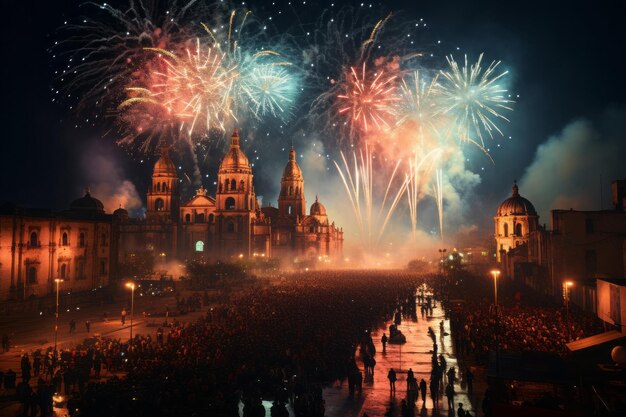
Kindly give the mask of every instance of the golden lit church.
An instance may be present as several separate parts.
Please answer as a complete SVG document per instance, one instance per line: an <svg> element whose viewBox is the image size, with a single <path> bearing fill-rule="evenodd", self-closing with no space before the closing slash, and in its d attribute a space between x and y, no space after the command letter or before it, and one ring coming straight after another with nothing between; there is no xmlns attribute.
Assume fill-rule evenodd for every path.
<svg viewBox="0 0 626 417"><path fill-rule="evenodd" d="M209 260L228 259L234 257L251 256L307 258L320 257L334 258L342 255L343 231L328 219L325 206L316 198L307 215L304 193L304 178L301 169L296 162L295 151L292 147L282 176L278 207L260 207L255 192L251 166L240 146L239 132L235 129L231 139L230 148L219 164L217 187L215 196L208 195L207 190L201 187L189 201L181 203L176 168L169 155L168 150L164 149L154 168L151 187L147 193L147 210L145 218L129 218L127 210L119 209L114 212L119 238L119 261L138 252L150 251L168 259L175 257L182 259L201 258Z"/></svg>

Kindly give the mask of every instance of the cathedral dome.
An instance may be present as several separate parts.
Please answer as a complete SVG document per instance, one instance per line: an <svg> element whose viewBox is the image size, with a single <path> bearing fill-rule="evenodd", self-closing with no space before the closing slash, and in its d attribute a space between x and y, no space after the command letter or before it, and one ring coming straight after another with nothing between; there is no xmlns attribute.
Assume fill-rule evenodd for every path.
<svg viewBox="0 0 626 417"><path fill-rule="evenodd" d="M295 154L295 150L292 145L289 155L289 160L287 164L284 169L283 178L298 178L298 179L302 177L302 172L299 166L296 161Z"/></svg>
<svg viewBox="0 0 626 417"><path fill-rule="evenodd" d="M127 218L129 215L128 211L122 207L121 206L113 212L114 215L118 217L125 218Z"/></svg>
<svg viewBox="0 0 626 417"><path fill-rule="evenodd" d="M93 212L104 213L104 207L101 201L91 196L89 190L86 191L84 196L73 201L70 205L70 210L74 211L85 212Z"/></svg>
<svg viewBox="0 0 626 417"><path fill-rule="evenodd" d="M176 168L174 164L169 155L169 147L163 147L161 150L161 156L155 164L154 169L154 175L176 175Z"/></svg>
<svg viewBox="0 0 626 417"><path fill-rule="evenodd" d="M519 188L515 182L512 188L512 196L502 202L499 207L497 211L497 216L516 215L523 215L536 216L537 214L535 208L531 202L519 194Z"/></svg>
<svg viewBox="0 0 626 417"><path fill-rule="evenodd" d="M326 216L326 210L324 206L318 200L317 195L316 198L316 202L311 205L310 210L310 215L315 216L313 215L322 216Z"/></svg>
<svg viewBox="0 0 626 417"><path fill-rule="evenodd" d="M239 138L238 131L236 127L231 138L231 146L229 150L223 158L220 164L219 170L221 171L225 170L230 171L241 171L239 170L249 171L250 169L248 158L245 155L241 150L239 144Z"/></svg>

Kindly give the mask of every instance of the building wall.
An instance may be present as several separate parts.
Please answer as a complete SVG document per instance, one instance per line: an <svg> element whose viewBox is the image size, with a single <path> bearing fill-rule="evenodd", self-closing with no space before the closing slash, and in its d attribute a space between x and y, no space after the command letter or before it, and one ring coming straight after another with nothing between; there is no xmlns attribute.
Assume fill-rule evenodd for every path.
<svg viewBox="0 0 626 417"><path fill-rule="evenodd" d="M597 282L597 317L607 323L620 326L620 331L624 331L626 323L626 280L620 284L599 279Z"/></svg>
<svg viewBox="0 0 626 417"><path fill-rule="evenodd" d="M59 278L65 280L61 285L64 291L85 291L110 284L112 232L110 220L87 220L67 218L50 213L49 217L0 214L0 300L17 299L43 296L55 292L54 279Z"/></svg>

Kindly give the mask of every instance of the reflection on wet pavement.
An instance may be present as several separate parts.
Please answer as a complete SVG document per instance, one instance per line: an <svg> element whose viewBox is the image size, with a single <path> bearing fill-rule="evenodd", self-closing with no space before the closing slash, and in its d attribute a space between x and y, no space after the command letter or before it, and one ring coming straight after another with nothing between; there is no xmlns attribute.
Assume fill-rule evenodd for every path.
<svg viewBox="0 0 626 417"><path fill-rule="evenodd" d="M447 399L442 388L439 397L439 413L433 412L433 405L429 388L424 405L420 393L414 412L415 416L448 415L455 415L459 403L463 403L463 408L474 416L478 415L470 401L465 384L461 384L461 375L453 350L451 337L447 335L441 337L440 323L444 318L444 313L437 303L432 315L422 319L418 306L418 322L413 321L409 318L404 318L398 329L407 337L407 343L403 345L387 344L386 353L382 353L381 339L383 332L387 332L392 321L387 323L385 329L376 329L371 333L376 347L376 364L373 377L365 377L363 383L363 391L361 395L355 394L353 398L349 398L348 383L336 383L323 391L326 404L326 417L358 417L366 413L370 417L401 416L401 401L406 398L406 387L407 371L411 368L418 382L424 379L428 385L430 380L433 344L427 330L431 326L436 336L438 354L444 354L448 369L455 366L457 379L454 385L454 396L455 410L449 410ZM391 367L397 372L396 392L395 396L391 395L387 373ZM357 352L357 364L365 376L362 359ZM449 320L444 320L444 334L450 334Z"/></svg>

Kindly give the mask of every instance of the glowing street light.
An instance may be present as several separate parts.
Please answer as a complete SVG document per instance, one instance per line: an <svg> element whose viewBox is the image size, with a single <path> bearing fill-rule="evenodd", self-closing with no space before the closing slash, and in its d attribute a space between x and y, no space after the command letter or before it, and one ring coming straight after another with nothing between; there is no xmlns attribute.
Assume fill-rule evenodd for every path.
<svg viewBox="0 0 626 417"><path fill-rule="evenodd" d="M570 340L570 320L569 315L570 317L569 311L570 289L574 284L572 280L568 280L563 283L564 289L564 295L566 307L566 319L567 331L567 335L568 343Z"/></svg>
<svg viewBox="0 0 626 417"><path fill-rule="evenodd" d="M494 299L496 310L498 307L498 303L497 284L497 280L501 271L497 270L494 270L490 271L493 277L494 283Z"/></svg>
<svg viewBox="0 0 626 417"><path fill-rule="evenodd" d="M131 289L131 306L130 327L130 341L131 349L132 351L133 343L133 326L134 304L134 294L135 284L131 282L127 283L126 282L126 287Z"/></svg>
<svg viewBox="0 0 626 417"><path fill-rule="evenodd" d="M58 333L58 329L59 307L59 284L65 280L59 278L55 278L54 281L56 285L56 300L55 321L55 328L54 347L54 351L55 357L56 359Z"/></svg>

